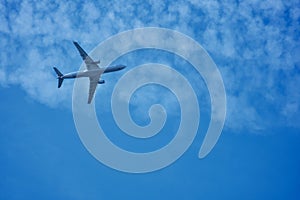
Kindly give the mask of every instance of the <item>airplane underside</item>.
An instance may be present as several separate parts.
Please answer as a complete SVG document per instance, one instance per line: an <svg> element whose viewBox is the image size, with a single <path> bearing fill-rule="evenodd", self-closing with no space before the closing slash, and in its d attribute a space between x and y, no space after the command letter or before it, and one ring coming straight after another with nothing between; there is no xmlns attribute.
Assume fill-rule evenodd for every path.
<svg viewBox="0 0 300 200"><path fill-rule="evenodd" d="M125 68L127 66L122 65L118 65L110 67L102 68L101 68L97 65L101 62L99 61L93 61L93 60L80 46L77 42L73 42L80 54L82 58L86 65L87 70L69 73L64 75L64 74L60 72L57 68L53 67L55 72L56 72L58 81L58 87L59 89L62 85L64 79L71 79L84 77L88 77L90 81L89 87L89 91L88 104L90 104L93 98L96 88L98 84L104 84L105 82L104 80L100 80L100 78L103 73L107 73L121 70Z"/></svg>

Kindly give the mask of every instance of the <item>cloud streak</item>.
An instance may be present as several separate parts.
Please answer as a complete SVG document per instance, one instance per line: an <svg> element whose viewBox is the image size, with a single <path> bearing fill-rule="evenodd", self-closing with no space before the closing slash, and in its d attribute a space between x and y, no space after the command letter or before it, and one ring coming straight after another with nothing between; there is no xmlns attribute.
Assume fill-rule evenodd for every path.
<svg viewBox="0 0 300 200"><path fill-rule="evenodd" d="M275 126L286 126L299 128L297 121L300 116L299 102L300 92L296 87L300 84L299 75L300 51L299 38L300 9L297 1L246 1L238 2L229 0L220 2L216 1L179 1L175 3L154 1L145 2L143 1L131 4L126 1L96 3L75 1L66 2L54 1L50 4L45 1L34 1L24 0L19 4L8 2L0 3L0 34L1 38L0 49L0 83L3 88L12 85L18 85L26 91L29 96L41 103L54 107L61 104L67 105L71 102L72 82L65 82L62 90L56 90L56 80L51 66L62 67L62 71L66 72L78 69L81 62L77 52L72 46L71 40L79 40L88 52L97 44L113 34L133 28L148 26L156 26L174 29L184 33L192 37L205 47L219 67L224 79L228 97L228 114L226 126L229 130L235 131L248 130L255 132L259 132Z"/></svg>

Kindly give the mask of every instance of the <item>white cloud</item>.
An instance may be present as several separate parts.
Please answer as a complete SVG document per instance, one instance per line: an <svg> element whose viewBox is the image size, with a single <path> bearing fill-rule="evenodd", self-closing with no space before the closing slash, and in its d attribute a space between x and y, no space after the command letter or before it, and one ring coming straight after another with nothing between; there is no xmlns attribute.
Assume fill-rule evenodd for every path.
<svg viewBox="0 0 300 200"><path fill-rule="evenodd" d="M0 5L0 31L1 41L0 46L1 52L0 81L1 85L17 84L21 86L31 97L44 104L54 106L71 99L71 88L72 81L65 81L62 89L56 90L56 80L51 66L61 67L62 71L66 72L78 69L81 61L71 42L73 40L78 40L88 52L97 44L113 34L136 27L153 26L159 26L174 29L184 33L199 41L211 55L220 68L228 95L228 110L227 127L234 129L251 129L256 130L271 127L273 117L268 120L265 116L277 113L279 121L289 120L289 126L298 126L294 120L300 118L299 102L300 92L297 88L300 82L298 77L300 60L299 29L300 10L297 1L244 1L240 2L224 1L179 1L175 2L153 1L146 2L142 1L132 4L126 1L94 3L90 2L84 3L62 1L54 1L50 4L46 1L35 1L25 0L16 5L8 2ZM263 105L273 111L263 112ZM236 105L241 106L240 111ZM259 122L264 118L264 123ZM234 121L239 121L238 126Z"/></svg>
<svg viewBox="0 0 300 200"><path fill-rule="evenodd" d="M6 74L4 70L0 68L0 84L3 86L5 86L7 81L6 78Z"/></svg>
<svg viewBox="0 0 300 200"><path fill-rule="evenodd" d="M1 3L0 6L0 24L1 24L0 28L0 32L7 33L9 33L9 28L6 18L6 14L7 14L5 9L5 5Z"/></svg>

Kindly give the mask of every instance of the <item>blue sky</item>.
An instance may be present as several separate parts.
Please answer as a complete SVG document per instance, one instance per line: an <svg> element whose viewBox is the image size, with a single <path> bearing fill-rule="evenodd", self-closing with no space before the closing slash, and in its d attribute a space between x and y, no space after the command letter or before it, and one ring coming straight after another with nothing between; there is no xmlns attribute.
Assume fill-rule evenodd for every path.
<svg viewBox="0 0 300 200"><path fill-rule="evenodd" d="M300 52L299 37L300 9L297 1L198 1L116 1L85 2L81 1L0 1L0 79L1 115L0 138L0 199L7 199L142 199L176 199L299 199L300 173L300 122L300 89ZM200 160L197 155L207 129L209 120L209 96L203 81L187 62L165 52L139 51L124 56L118 61L125 62L129 70L138 65L149 62L160 62L166 64L179 64L177 69L189 79L197 95L201 112L200 128L194 142L181 158L171 165L161 170L145 174L130 174L117 171L107 167L93 158L81 143L74 124L71 107L73 80L65 81L63 87L58 90L56 79L52 67L56 66L64 72L78 70L82 61L71 41L76 40L89 52L108 37L123 31L150 26L167 28L179 31L191 37L204 47L217 65L222 75L227 95L227 116L223 132L216 146L208 156ZM139 124L146 124L150 121L146 114L151 103L160 103L165 106L169 114L166 126L159 136L145 141L125 137L116 126L110 110L110 96L114 85L122 73L104 75L107 84L99 86L97 91L96 102L103 98L103 104L97 104L97 114L104 129L113 130L108 137L119 145L132 151L142 152L158 148L169 141L172 135L162 137L163 133L170 133L178 127L179 118L177 112L179 108L175 97L163 88L150 86L141 89L134 94L130 106L133 118ZM157 99L153 94L158 92L166 94Z"/></svg>

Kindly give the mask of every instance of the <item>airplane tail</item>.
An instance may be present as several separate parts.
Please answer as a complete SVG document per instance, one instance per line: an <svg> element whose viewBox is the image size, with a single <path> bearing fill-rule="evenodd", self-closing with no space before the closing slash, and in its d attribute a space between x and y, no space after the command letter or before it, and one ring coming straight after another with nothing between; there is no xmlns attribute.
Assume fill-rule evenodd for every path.
<svg viewBox="0 0 300 200"><path fill-rule="evenodd" d="M58 88L60 88L62 84L64 79L63 78L63 74L55 67L53 67L53 68L56 73L58 77L57 76L58 82Z"/></svg>

